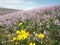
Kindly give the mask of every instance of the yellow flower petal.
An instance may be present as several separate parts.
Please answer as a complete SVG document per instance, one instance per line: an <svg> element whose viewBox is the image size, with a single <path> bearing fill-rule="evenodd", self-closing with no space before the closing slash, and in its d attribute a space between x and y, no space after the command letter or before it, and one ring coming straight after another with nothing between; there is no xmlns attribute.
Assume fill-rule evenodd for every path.
<svg viewBox="0 0 60 45"><path fill-rule="evenodd" d="M16 34L19 34L20 33L19 29L17 32L16 30Z"/></svg>
<svg viewBox="0 0 60 45"><path fill-rule="evenodd" d="M16 41L17 40L16 37L13 37L12 41Z"/></svg>

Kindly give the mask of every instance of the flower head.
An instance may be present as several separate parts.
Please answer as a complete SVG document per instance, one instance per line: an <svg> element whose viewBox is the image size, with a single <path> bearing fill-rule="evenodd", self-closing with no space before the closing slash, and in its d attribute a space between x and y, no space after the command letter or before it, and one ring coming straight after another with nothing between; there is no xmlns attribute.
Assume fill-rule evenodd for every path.
<svg viewBox="0 0 60 45"><path fill-rule="evenodd" d="M26 39L28 37L29 33L24 30L19 31L15 32L17 33L17 39L20 40Z"/></svg>
<svg viewBox="0 0 60 45"><path fill-rule="evenodd" d="M44 34L40 33L39 35L38 33L38 37L42 39L45 37Z"/></svg>

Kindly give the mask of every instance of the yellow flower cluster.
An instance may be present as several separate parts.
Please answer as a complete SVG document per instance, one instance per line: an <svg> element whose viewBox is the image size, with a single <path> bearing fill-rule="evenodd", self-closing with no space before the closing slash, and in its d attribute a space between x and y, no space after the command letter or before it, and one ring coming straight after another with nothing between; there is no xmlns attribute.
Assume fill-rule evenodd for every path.
<svg viewBox="0 0 60 45"><path fill-rule="evenodd" d="M39 35L38 33L38 37L42 39L45 37L44 34L40 33Z"/></svg>
<svg viewBox="0 0 60 45"><path fill-rule="evenodd" d="M22 40L26 38L27 38L29 33L24 30L19 31L16 32L18 35L17 34L18 40Z"/></svg>
<svg viewBox="0 0 60 45"><path fill-rule="evenodd" d="M29 45L36 45L34 41L34 43L30 42L32 43L29 43Z"/></svg>
<svg viewBox="0 0 60 45"><path fill-rule="evenodd" d="M25 39L29 36L29 32L26 32L26 30L22 30L20 31L16 31L17 36L15 37L13 37L13 41L17 40L21 41L19 40L24 40Z"/></svg>

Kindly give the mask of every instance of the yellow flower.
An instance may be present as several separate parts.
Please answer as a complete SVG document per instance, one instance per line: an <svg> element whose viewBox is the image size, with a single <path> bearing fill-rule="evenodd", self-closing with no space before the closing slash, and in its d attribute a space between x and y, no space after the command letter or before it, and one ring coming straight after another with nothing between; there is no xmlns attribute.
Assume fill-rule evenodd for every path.
<svg viewBox="0 0 60 45"><path fill-rule="evenodd" d="M39 35L38 33L38 37L42 39L43 38L45 37L44 34L40 33Z"/></svg>
<svg viewBox="0 0 60 45"><path fill-rule="evenodd" d="M16 37L12 37L14 38L10 41L16 41L17 40Z"/></svg>
<svg viewBox="0 0 60 45"><path fill-rule="evenodd" d="M26 30L21 30L19 31L20 30L16 31L16 35L17 33L16 37L13 37L12 41L19 40L19 41L25 39L29 36L29 32L26 32Z"/></svg>
<svg viewBox="0 0 60 45"><path fill-rule="evenodd" d="M29 35L29 33L24 30L19 31L15 32L17 33L17 39L20 40L26 39Z"/></svg>
<svg viewBox="0 0 60 45"><path fill-rule="evenodd" d="M20 22L19 25L22 25L24 23Z"/></svg>
<svg viewBox="0 0 60 45"><path fill-rule="evenodd" d="M34 43L30 42L32 43L29 43L29 45L36 45L34 41Z"/></svg>
<svg viewBox="0 0 60 45"><path fill-rule="evenodd" d="M23 39L27 38L29 33L27 32L22 35L23 37Z"/></svg>
<svg viewBox="0 0 60 45"><path fill-rule="evenodd" d="M20 33L19 29L17 32L16 30L16 34L19 34Z"/></svg>
<svg viewBox="0 0 60 45"><path fill-rule="evenodd" d="M26 30L22 30L21 29L20 34L26 33Z"/></svg>
<svg viewBox="0 0 60 45"><path fill-rule="evenodd" d="M25 30L21 30L19 31L20 30L16 31L16 34L22 34L26 32Z"/></svg>
<svg viewBox="0 0 60 45"><path fill-rule="evenodd" d="M23 39L22 35L17 35L17 40L23 40Z"/></svg>

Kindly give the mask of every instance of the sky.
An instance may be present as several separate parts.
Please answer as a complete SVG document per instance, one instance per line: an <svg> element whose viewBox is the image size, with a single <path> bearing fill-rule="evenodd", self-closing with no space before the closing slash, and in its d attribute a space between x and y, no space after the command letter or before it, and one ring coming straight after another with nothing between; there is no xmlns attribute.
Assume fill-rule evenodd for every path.
<svg viewBox="0 0 60 45"><path fill-rule="evenodd" d="M60 0L0 0L0 7L7 8L17 9L22 10L27 10L40 7L44 7L48 6L59 5L60 4Z"/></svg>

